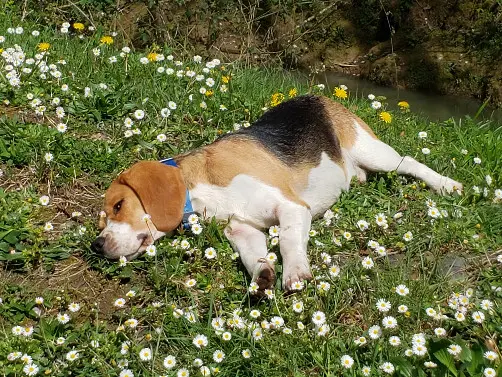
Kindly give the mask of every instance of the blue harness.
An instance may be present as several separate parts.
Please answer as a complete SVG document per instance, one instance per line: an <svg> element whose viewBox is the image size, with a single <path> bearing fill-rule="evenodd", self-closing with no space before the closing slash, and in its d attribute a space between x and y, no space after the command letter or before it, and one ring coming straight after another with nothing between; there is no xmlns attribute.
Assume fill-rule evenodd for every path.
<svg viewBox="0 0 502 377"><path fill-rule="evenodd" d="M195 213L192 206L188 189L186 189L186 198L184 207L183 212L182 225L183 229L190 229L191 225L188 220L189 216ZM178 168L178 166L173 158L172 158L167 159L158 161L166 165L171 166Z"/></svg>

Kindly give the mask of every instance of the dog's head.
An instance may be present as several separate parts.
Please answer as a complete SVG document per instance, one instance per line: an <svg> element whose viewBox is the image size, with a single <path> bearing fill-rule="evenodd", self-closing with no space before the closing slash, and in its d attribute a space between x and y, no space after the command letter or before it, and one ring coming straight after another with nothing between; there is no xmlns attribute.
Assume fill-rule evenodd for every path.
<svg viewBox="0 0 502 377"><path fill-rule="evenodd" d="M179 168L165 165L156 161L144 161L136 164L121 174L112 183L105 195L104 208L99 223L101 233L92 244L92 248L97 252L109 258L114 259L124 256L129 260L139 255L158 238L176 229L182 220L186 191L182 176Z"/></svg>

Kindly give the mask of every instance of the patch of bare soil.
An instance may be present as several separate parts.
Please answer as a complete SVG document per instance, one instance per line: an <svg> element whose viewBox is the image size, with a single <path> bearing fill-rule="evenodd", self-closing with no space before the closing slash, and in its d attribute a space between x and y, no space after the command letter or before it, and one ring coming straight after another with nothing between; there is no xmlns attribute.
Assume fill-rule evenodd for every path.
<svg viewBox="0 0 502 377"><path fill-rule="evenodd" d="M83 222L86 218L97 219L97 215L102 208L103 199L102 196L103 192L93 184L82 180L76 180L70 184L63 186L54 188L53 194L53 205L68 218L71 218L72 212L77 211L82 213L82 218L75 218L73 219L79 222Z"/></svg>
<svg viewBox="0 0 502 377"><path fill-rule="evenodd" d="M0 169L2 169L3 175L0 179L0 187L7 191L20 191L26 189L33 184L37 184L37 190L41 195L48 194L52 199L52 204L56 206L58 210L71 217L71 211L78 211L84 215L91 215L95 216L99 211L102 204L102 200L103 191L93 183L88 181L85 177L81 177L61 186L54 186L49 182L45 182L37 176L35 171L31 166L15 167L11 167L0 164Z"/></svg>
<svg viewBox="0 0 502 377"><path fill-rule="evenodd" d="M22 123L34 123L45 124L49 126L56 126L59 122L56 117L46 116L38 116L32 111L28 110L30 109L13 106L0 105L0 114L10 119L16 119Z"/></svg>
<svg viewBox="0 0 502 377"><path fill-rule="evenodd" d="M23 274L7 271L0 270L0 286L5 287L19 286L22 289L23 295L34 298L38 296L70 296L72 301L80 303L86 311L96 307L99 311L99 316L100 320L105 320L110 318L115 311L114 302L118 297L123 297L130 288L128 284L122 284L117 280L108 279L102 274L90 268L88 264L82 259L72 255L70 258L64 261L57 263L53 271L48 272L41 268Z"/></svg>
<svg viewBox="0 0 502 377"><path fill-rule="evenodd" d="M23 189L27 187L33 183L36 179L35 172L32 167L26 166L19 168L10 167L0 164L0 168L3 173L0 179L0 188L2 188L6 191L18 191Z"/></svg>

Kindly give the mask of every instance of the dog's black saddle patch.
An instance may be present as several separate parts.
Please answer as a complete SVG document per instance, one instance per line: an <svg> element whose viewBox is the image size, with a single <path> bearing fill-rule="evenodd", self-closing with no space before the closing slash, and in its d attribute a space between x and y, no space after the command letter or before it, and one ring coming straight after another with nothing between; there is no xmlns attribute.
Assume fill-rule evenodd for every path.
<svg viewBox="0 0 502 377"><path fill-rule="evenodd" d="M338 160L342 157L340 143L336 135L331 121L320 98L313 95L306 96L300 96L282 103L266 112L256 121L250 127L242 129L225 137L248 137L257 141L281 160L288 165L295 165L305 163L317 164L320 160L323 151L333 160Z"/></svg>

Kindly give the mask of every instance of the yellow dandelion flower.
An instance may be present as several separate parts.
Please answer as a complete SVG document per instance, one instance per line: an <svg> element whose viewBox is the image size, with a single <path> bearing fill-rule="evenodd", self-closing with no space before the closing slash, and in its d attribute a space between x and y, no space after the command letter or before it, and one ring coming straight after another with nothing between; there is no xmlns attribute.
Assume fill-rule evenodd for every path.
<svg viewBox="0 0 502 377"><path fill-rule="evenodd" d="M295 88L293 88L289 90L288 95L291 98L296 97L298 93L298 90Z"/></svg>
<svg viewBox="0 0 502 377"><path fill-rule="evenodd" d="M0 49L0 54L4 51L1 47Z"/></svg>
<svg viewBox="0 0 502 377"><path fill-rule="evenodd" d="M344 89L340 87L335 87L334 92L335 97L343 99L346 99L348 96L347 91Z"/></svg>
<svg viewBox="0 0 502 377"><path fill-rule="evenodd" d="M228 84L230 80L230 76L222 76L221 80L224 84Z"/></svg>
<svg viewBox="0 0 502 377"><path fill-rule="evenodd" d="M50 44L46 42L42 42L37 45L39 51L46 51L50 48Z"/></svg>
<svg viewBox="0 0 502 377"><path fill-rule="evenodd" d="M114 41L112 37L110 36L102 36L100 40L101 44L105 44L109 45L113 44Z"/></svg>
<svg viewBox="0 0 502 377"><path fill-rule="evenodd" d="M212 96L214 94L213 90L208 90L205 92L205 96L208 97Z"/></svg>
<svg viewBox="0 0 502 377"><path fill-rule="evenodd" d="M156 61L158 56L158 54L154 52L150 52L147 56L148 60L152 62Z"/></svg>
<svg viewBox="0 0 502 377"><path fill-rule="evenodd" d="M386 123L391 123L392 121L392 115L388 112L385 111L380 113L380 119Z"/></svg>
<svg viewBox="0 0 502 377"><path fill-rule="evenodd" d="M398 101L398 106L402 109L409 109L410 106L408 102L404 101L400 101L399 103Z"/></svg>
<svg viewBox="0 0 502 377"><path fill-rule="evenodd" d="M274 93L272 96L270 104L271 107L274 107L280 104L284 99L284 94L277 92L279 93Z"/></svg>
<svg viewBox="0 0 502 377"><path fill-rule="evenodd" d="M76 22L73 24L73 28L76 30L80 31L84 30L84 24L79 22Z"/></svg>

